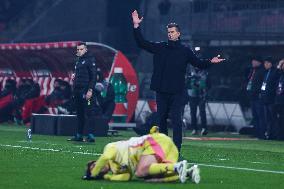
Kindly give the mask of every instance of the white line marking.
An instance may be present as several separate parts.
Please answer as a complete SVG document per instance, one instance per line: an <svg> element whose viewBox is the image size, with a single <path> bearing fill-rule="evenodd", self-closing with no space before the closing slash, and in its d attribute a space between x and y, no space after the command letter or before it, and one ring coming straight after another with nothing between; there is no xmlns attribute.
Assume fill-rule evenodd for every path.
<svg viewBox="0 0 284 189"><path fill-rule="evenodd" d="M270 164L272 163L260 162L250 162L248 163L259 164Z"/></svg>
<svg viewBox="0 0 284 189"><path fill-rule="evenodd" d="M11 145L8 145L0 144L0 147L7 147L16 148L27 149L32 150L45 151L58 152L69 153L78 154L89 155L98 156L102 155L101 153L97 153L83 152L79 152L67 150L55 149L49 148L45 148L31 147L25 146L13 145L15 146Z"/></svg>
<svg viewBox="0 0 284 189"><path fill-rule="evenodd" d="M211 167L220 168L232 169L239 170L249 171L258 172L273 173L280 174L284 174L284 171L275 171L271 170L255 169L250 168L238 167L225 166L219 165L213 165L209 164L195 163L201 166Z"/></svg>
<svg viewBox="0 0 284 189"><path fill-rule="evenodd" d="M14 145L8 145L0 144L0 147L6 147L17 148L33 150L44 151L58 152L69 153L78 154L89 155L98 156L102 155L101 153L97 153L81 152L72 151L68 150L64 150L48 148L43 148L33 147ZM195 163L193 164L197 164L201 166L211 167L220 168L230 169L239 170L249 171L258 172L271 173L280 174L284 174L284 171L276 171L270 170L256 169L240 167L235 167L218 165L206 164L199 163Z"/></svg>

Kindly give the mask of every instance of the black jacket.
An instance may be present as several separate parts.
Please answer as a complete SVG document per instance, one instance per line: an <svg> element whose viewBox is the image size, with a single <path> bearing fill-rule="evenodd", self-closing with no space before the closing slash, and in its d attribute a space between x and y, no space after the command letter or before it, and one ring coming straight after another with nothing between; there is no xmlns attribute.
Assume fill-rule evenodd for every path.
<svg viewBox="0 0 284 189"><path fill-rule="evenodd" d="M84 90L93 89L94 91L94 87L96 83L96 68L95 57L89 54L91 53L87 52L82 56L77 58L75 66L75 73L74 86L74 90Z"/></svg>
<svg viewBox="0 0 284 189"><path fill-rule="evenodd" d="M157 92L162 92L169 93L173 94L180 93L184 90L185 84L185 76L187 64L189 63L196 67L203 69L211 65L210 61L206 60L201 60L198 58L196 56L190 48L185 46L181 44L180 40L176 41L160 42L150 42L144 39L142 35L139 27L134 30L134 36L137 43L139 47L144 49L154 55L153 60L153 73L150 88Z"/></svg>
<svg viewBox="0 0 284 189"><path fill-rule="evenodd" d="M258 66L260 67L255 68L251 68L251 70L247 78L247 82L248 84L251 77L252 86L251 84L251 90L247 91L249 96L251 100L255 100L259 99L261 90L262 82L265 74L265 70L263 66L263 65Z"/></svg>
<svg viewBox="0 0 284 189"><path fill-rule="evenodd" d="M282 105L283 107L284 103L284 72L282 71L281 70L281 74L277 82L276 95L275 100L275 104Z"/></svg>
<svg viewBox="0 0 284 189"><path fill-rule="evenodd" d="M13 80L8 80L6 83L4 88L2 92L0 89L0 98L4 97L10 94L13 94L13 96L16 91L16 82Z"/></svg>
<svg viewBox="0 0 284 189"><path fill-rule="evenodd" d="M40 96L40 87L38 83L33 83L30 88L31 89L24 94L24 99L30 99L35 98Z"/></svg>
<svg viewBox="0 0 284 189"><path fill-rule="evenodd" d="M262 89L261 92L261 100L266 104L273 104L274 102L275 97L276 93L277 83L279 77L279 73L277 69L273 67L269 70L266 70L264 76L262 84L262 86L265 82L266 84L265 90Z"/></svg>

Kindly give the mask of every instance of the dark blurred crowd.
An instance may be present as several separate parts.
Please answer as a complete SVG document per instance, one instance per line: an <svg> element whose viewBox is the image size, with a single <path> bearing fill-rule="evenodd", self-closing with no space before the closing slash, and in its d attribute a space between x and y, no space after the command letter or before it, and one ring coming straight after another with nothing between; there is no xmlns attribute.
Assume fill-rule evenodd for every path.
<svg viewBox="0 0 284 189"><path fill-rule="evenodd" d="M5 122L10 121L15 122L18 124L25 124L30 122L32 112L33 113L47 113L70 114L75 114L76 112L72 96L72 87L69 82L60 79L56 79L53 84L54 90L48 95L40 95L41 89L39 84L31 79L21 79L18 84L14 79L7 79L4 87L0 91L0 122ZM97 82L95 88L97 102L101 107L103 116L110 120L115 106L114 97L114 91L112 85L107 82L104 78L100 70L98 70L97 75ZM55 112L49 112L49 108L52 108L56 110Z"/></svg>
<svg viewBox="0 0 284 189"><path fill-rule="evenodd" d="M253 57L251 63L251 67L247 70L246 77L246 90L249 97L251 106L252 114L252 123L254 130L254 134L257 138L261 139L280 140L284 140L284 88L283 90L284 82L284 58L277 63L272 57L268 57L264 59L260 57Z"/></svg>
<svg viewBox="0 0 284 189"><path fill-rule="evenodd" d="M19 81L18 86L15 80L9 79L8 79L3 89L0 93L1 106L0 107L0 120L1 122L11 120L18 120L21 116L21 109L24 105L27 100L35 98L39 96L40 94L40 86L31 79L23 79Z"/></svg>

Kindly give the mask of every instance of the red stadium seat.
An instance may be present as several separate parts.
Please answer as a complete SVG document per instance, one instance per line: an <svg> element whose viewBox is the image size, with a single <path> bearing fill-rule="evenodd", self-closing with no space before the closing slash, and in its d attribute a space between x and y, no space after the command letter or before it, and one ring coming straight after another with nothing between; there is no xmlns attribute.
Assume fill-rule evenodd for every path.
<svg viewBox="0 0 284 189"><path fill-rule="evenodd" d="M11 94L9 95L8 95L0 99L0 109L6 106L13 101L13 95Z"/></svg>
<svg viewBox="0 0 284 189"><path fill-rule="evenodd" d="M32 114L33 113L37 113L42 107L46 105L45 100L45 96L41 96L36 98L26 100L22 109L22 118L24 122L30 119L30 118Z"/></svg>

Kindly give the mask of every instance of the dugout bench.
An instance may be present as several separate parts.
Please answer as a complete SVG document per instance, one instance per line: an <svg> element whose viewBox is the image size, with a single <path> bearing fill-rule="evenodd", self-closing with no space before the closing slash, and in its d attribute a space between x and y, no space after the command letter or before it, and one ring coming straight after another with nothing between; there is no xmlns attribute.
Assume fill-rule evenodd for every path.
<svg viewBox="0 0 284 189"><path fill-rule="evenodd" d="M32 114L31 123L31 128L33 133L36 134L50 135L67 136L71 136L75 134L78 120L76 115L67 115L47 114ZM132 128L136 127L136 123L108 123L107 120L102 117L96 117L96 124L92 125L93 129L95 130L94 135L98 137L111 135L112 136L118 135L118 130L117 132L116 128ZM83 134L87 134L85 130Z"/></svg>

